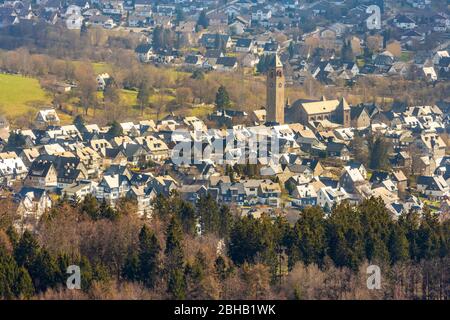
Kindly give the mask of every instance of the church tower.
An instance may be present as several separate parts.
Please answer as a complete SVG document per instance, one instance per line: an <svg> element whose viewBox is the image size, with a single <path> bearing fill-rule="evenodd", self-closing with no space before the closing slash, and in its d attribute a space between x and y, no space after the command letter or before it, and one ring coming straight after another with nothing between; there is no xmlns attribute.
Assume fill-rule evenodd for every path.
<svg viewBox="0 0 450 320"><path fill-rule="evenodd" d="M275 56L269 68L267 75L267 85L266 83L267 91L266 95L267 103L266 101L267 109L266 107L267 115L267 122L275 122L280 124L284 124L285 93L285 79L284 75L283 66L277 54Z"/></svg>
<svg viewBox="0 0 450 320"><path fill-rule="evenodd" d="M349 128L351 125L351 111L350 107L344 97L342 97L339 102L339 104L337 108L336 107L337 117L338 123L342 124L345 128Z"/></svg>

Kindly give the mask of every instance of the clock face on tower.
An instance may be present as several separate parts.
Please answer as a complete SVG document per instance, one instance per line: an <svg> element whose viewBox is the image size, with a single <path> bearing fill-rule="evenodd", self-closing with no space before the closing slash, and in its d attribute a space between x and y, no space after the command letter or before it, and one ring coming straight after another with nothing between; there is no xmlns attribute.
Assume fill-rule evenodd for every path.
<svg viewBox="0 0 450 320"><path fill-rule="evenodd" d="M284 87L283 86L282 82L281 84L280 82L278 86L280 87L278 88L280 88Z"/></svg>

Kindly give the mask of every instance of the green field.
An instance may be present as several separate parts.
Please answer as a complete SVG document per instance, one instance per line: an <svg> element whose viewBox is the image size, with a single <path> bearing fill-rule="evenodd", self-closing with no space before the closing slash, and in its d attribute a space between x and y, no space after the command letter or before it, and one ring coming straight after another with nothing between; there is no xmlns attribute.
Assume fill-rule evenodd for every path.
<svg viewBox="0 0 450 320"><path fill-rule="evenodd" d="M0 74L0 114L5 116L14 122L14 120L24 116L31 117L41 108L51 106L52 96L42 89L37 79L18 75ZM137 91L128 90L122 89L120 93L121 103L126 107L129 120L134 120L144 118L156 118L156 108L146 108L142 117L137 102ZM81 111L75 107L79 99L73 98L66 103L64 108L66 112L58 110L58 114L63 124L71 123L73 115ZM211 106L194 106L187 107L182 110L177 110L175 114L180 114L186 116L206 117L212 110ZM153 105L157 105L161 103L165 104L175 99L174 94L168 89L161 95L157 92L150 96L149 102ZM168 110L161 110L160 117L163 117L168 114ZM103 93L98 91L98 97L100 101L103 99ZM88 114L88 118L93 117L93 109L91 108ZM107 67L106 65L99 64L95 67L99 69ZM177 71L172 71L171 76L178 76ZM103 112L103 110L97 110L97 116Z"/></svg>
<svg viewBox="0 0 450 320"><path fill-rule="evenodd" d="M40 108L51 105L51 98L41 87L37 79L25 77L18 75L0 74L0 112L7 117L14 118L25 114L29 112L34 112Z"/></svg>

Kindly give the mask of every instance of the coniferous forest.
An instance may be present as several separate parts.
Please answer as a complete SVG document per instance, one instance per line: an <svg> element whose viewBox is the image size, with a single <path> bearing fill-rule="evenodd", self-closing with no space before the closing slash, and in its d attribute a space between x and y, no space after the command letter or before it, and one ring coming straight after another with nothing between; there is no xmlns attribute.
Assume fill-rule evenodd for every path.
<svg viewBox="0 0 450 320"><path fill-rule="evenodd" d="M75 204L62 199L36 224L35 232L18 233L13 225L15 219L11 204L3 199L0 212L0 296L4 299L448 299L450 294L449 279L449 221L441 222L428 209L420 216L412 211L393 220L381 200L372 198L355 207L345 203L334 208L329 215L317 207L305 208L294 222L288 222L285 218L264 216L258 219L238 216L235 209L220 205L210 197L203 198L194 206L174 193L168 198L156 197L152 218L143 219L133 215L135 203L129 200L121 200L114 209L90 196ZM381 270L381 290L369 290L366 283L368 265L378 265ZM69 290L66 285L68 265L78 265L81 271L81 290Z"/></svg>

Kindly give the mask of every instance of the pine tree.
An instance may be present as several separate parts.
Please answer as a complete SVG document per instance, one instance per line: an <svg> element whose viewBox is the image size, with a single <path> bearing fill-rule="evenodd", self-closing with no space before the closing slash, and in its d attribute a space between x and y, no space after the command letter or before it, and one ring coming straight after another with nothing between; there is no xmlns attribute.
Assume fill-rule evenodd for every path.
<svg viewBox="0 0 450 320"><path fill-rule="evenodd" d="M115 137L122 136L123 134L123 130L119 123L117 121L113 121L110 125L110 128L107 133L110 137L114 138Z"/></svg>
<svg viewBox="0 0 450 320"><path fill-rule="evenodd" d="M99 213L98 217L101 219L116 220L119 216L118 212L107 203L105 199L104 199L99 208Z"/></svg>
<svg viewBox="0 0 450 320"><path fill-rule="evenodd" d="M54 287L57 283L58 279L59 270L55 260L46 249L41 249L36 259L32 265L28 269L30 275L33 280L34 286L37 292L43 292L50 288Z"/></svg>
<svg viewBox="0 0 450 320"><path fill-rule="evenodd" d="M14 251L14 256L17 263L20 267L24 266L27 270L34 264L39 255L40 248L37 241L31 233L27 229L23 234L16 247Z"/></svg>
<svg viewBox="0 0 450 320"><path fill-rule="evenodd" d="M388 245L390 260L391 264L393 265L399 262L406 261L409 257L408 247L409 245L404 229L397 223L394 223L391 228L389 238Z"/></svg>
<svg viewBox="0 0 450 320"><path fill-rule="evenodd" d="M195 209L191 203L185 201L181 201L180 206L178 210L178 216L181 222L183 228L183 232L190 235L195 235L196 229L196 214Z"/></svg>
<svg viewBox="0 0 450 320"><path fill-rule="evenodd" d="M166 232L166 250L165 248L166 262L165 271L167 278L167 284L168 286L167 290L171 297L178 300L186 298L186 283L184 273L184 255L182 245L182 229L178 220L174 217L172 217Z"/></svg>
<svg viewBox="0 0 450 320"><path fill-rule="evenodd" d="M270 230L264 230L271 225L263 225L263 221L259 219L258 220L251 217L244 217L243 219L237 220L232 229L230 234L229 251L229 255L233 262L238 265L241 265L246 262L250 263L254 263L257 256L260 256L271 250L272 243Z"/></svg>
<svg viewBox="0 0 450 320"><path fill-rule="evenodd" d="M206 258L204 254L200 251L198 251L195 258L194 262L191 264L186 264L185 271L186 284L188 295L191 299L195 299L200 297L204 291L203 286L203 282L205 278L206 268L207 270Z"/></svg>
<svg viewBox="0 0 450 320"><path fill-rule="evenodd" d="M92 219L97 219L98 211L99 213L99 205L97 199L91 194L87 194L86 196L80 204L80 211L88 216Z"/></svg>
<svg viewBox="0 0 450 320"><path fill-rule="evenodd" d="M225 87L224 86L220 86L216 94L215 102L217 109L222 110L226 109L230 107L231 103L228 93Z"/></svg>
<svg viewBox="0 0 450 320"><path fill-rule="evenodd" d="M160 266L159 257L160 251L161 249L157 238L155 234L145 225L141 229L139 236L139 262L141 277L141 279L146 286L150 288L153 288L157 280L159 273Z"/></svg>
<svg viewBox="0 0 450 320"><path fill-rule="evenodd" d="M370 161L369 166L371 169L378 170L378 169L387 170L390 168L389 157L389 153L391 149L391 145L385 138L381 136L373 137L368 139L369 144L368 145L369 149Z"/></svg>
<svg viewBox="0 0 450 320"><path fill-rule="evenodd" d="M155 50L164 49L163 29L161 26L157 26L153 29L152 38L153 39L152 43Z"/></svg>
<svg viewBox="0 0 450 320"><path fill-rule="evenodd" d="M6 231L7 237L8 235L9 240L13 247L14 248L16 247L19 242L20 238L18 234L14 228L13 226L9 226Z"/></svg>
<svg viewBox="0 0 450 320"><path fill-rule="evenodd" d="M30 299L33 295L35 291L34 288L33 283L28 271L23 267L21 267L17 269L17 274L16 279L14 283L14 292L16 296L17 297L21 299Z"/></svg>
<svg viewBox="0 0 450 320"><path fill-rule="evenodd" d="M185 19L185 15L183 9L181 7L177 7L176 12L176 20L178 23L184 21Z"/></svg>
<svg viewBox="0 0 450 320"><path fill-rule="evenodd" d="M203 27L201 28L206 29L209 27L209 19L207 18L206 11L203 10L200 14L197 23L197 30L199 30L199 27Z"/></svg>
<svg viewBox="0 0 450 320"><path fill-rule="evenodd" d="M133 252L129 252L125 261L124 268L123 266L122 273L122 277L130 281L141 281L141 268L140 263L139 256L137 253Z"/></svg>
<svg viewBox="0 0 450 320"><path fill-rule="evenodd" d="M364 237L366 257L369 262L377 261L381 261L385 262L389 261L388 240L392 221L383 201L381 198L376 199L372 198L364 201L358 208L361 215L361 221L364 231Z"/></svg>
<svg viewBox="0 0 450 320"><path fill-rule="evenodd" d="M428 208L424 208L423 212L420 226L417 232L418 260L428 260L434 257L438 257L440 252L441 244L441 230L437 215L433 214Z"/></svg>
<svg viewBox="0 0 450 320"><path fill-rule="evenodd" d="M197 203L197 210L201 225L202 233L218 233L220 228L220 212L217 203L210 194L208 194L200 198Z"/></svg>
<svg viewBox="0 0 450 320"><path fill-rule="evenodd" d="M102 280L102 278L96 276L96 273L90 262L86 256L81 256L76 263L80 268L81 274L81 289L86 292L87 291L91 288L94 281L97 280Z"/></svg>
<svg viewBox="0 0 450 320"><path fill-rule="evenodd" d="M420 224L420 219L419 214L415 211L411 211L401 215L398 220L399 226L404 230L406 237L408 241L408 245L409 257L415 261L419 260L419 248L417 243L418 241L418 235L417 235Z"/></svg>
<svg viewBox="0 0 450 320"><path fill-rule="evenodd" d="M231 271L224 258L221 255L217 257L215 261L215 271L220 281L222 282L227 278Z"/></svg>
<svg viewBox="0 0 450 320"><path fill-rule="evenodd" d="M219 228L218 232L219 236L223 238L228 239L229 237L233 222L233 217L232 215L229 207L225 205L224 205L220 207L219 220L220 220L219 224Z"/></svg>
<svg viewBox="0 0 450 320"><path fill-rule="evenodd" d="M166 197L161 193L159 193L156 197L153 204L153 214L162 220L165 221L169 218L170 211L169 204L169 199Z"/></svg>
<svg viewBox="0 0 450 320"><path fill-rule="evenodd" d="M322 266L326 251L326 227L324 217L324 212L318 207L314 207L310 208L307 208L302 211L294 227L294 233L295 237L294 244L294 250L297 250L291 259L290 264L292 267L295 262L295 256L302 260L306 264L311 264L313 263Z"/></svg>
<svg viewBox="0 0 450 320"><path fill-rule="evenodd" d="M333 209L328 221L327 235L329 256L332 258L336 266L341 267L346 266L356 271L364 257L364 231L360 220L359 213L355 210L347 203L342 203Z"/></svg>
<svg viewBox="0 0 450 320"><path fill-rule="evenodd" d="M0 298L5 299L13 299L17 292L14 291L14 288L16 276L17 265L14 259L6 250L1 244L0 246Z"/></svg>

